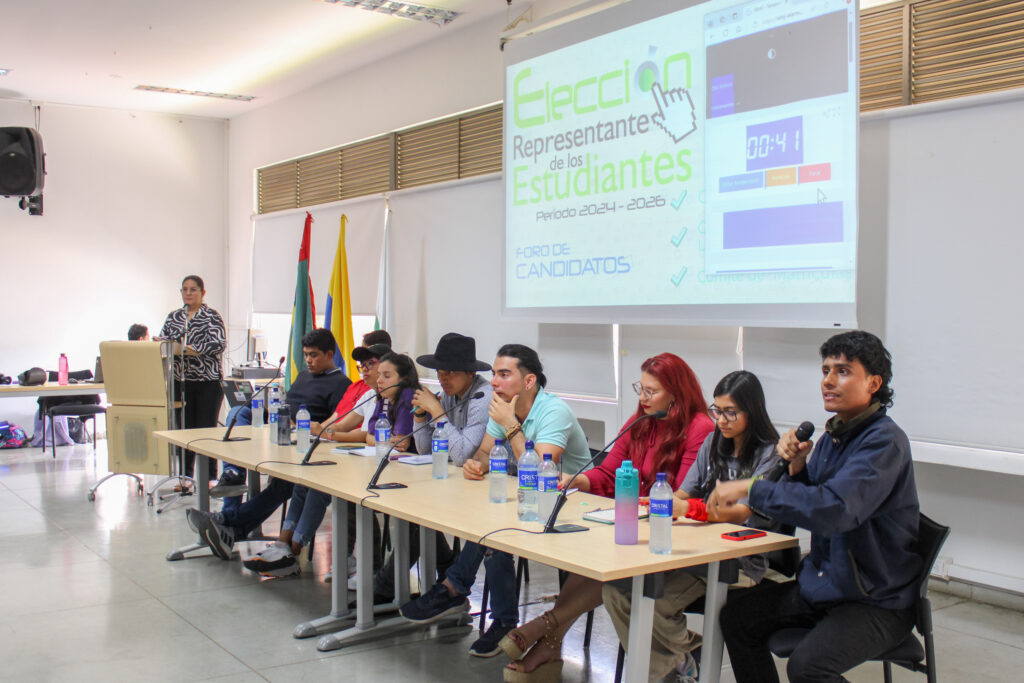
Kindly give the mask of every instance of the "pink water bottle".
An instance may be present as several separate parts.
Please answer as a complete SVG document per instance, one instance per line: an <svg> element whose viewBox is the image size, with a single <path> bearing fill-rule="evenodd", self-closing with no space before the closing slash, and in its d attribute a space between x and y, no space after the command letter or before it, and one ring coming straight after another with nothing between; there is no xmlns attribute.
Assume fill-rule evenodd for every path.
<svg viewBox="0 0 1024 683"><path fill-rule="evenodd" d="M59 360L58 375L58 384L62 386L68 385L69 375L68 361L65 354L61 353Z"/></svg>
<svg viewBox="0 0 1024 683"><path fill-rule="evenodd" d="M639 471L633 467L631 460L624 460L616 471L614 535L616 544L625 545L635 545L638 540Z"/></svg>

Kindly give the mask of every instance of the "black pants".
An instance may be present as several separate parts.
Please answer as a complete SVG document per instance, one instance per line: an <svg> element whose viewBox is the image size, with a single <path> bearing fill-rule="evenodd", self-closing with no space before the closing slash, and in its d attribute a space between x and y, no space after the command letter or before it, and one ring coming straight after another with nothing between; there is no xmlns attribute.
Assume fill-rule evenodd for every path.
<svg viewBox="0 0 1024 683"><path fill-rule="evenodd" d="M383 566L374 573L373 587L376 596L394 597L395 556L393 552ZM454 562L456 558L443 533L436 531L435 538L437 580L444 579L447 570ZM419 526L415 524L409 524L409 543L408 566L404 568L407 572L417 560L420 553ZM422 577L424 591L433 584L435 577Z"/></svg>
<svg viewBox="0 0 1024 683"><path fill-rule="evenodd" d="M914 609L893 610L852 602L813 606L801 597L797 582L766 583L747 590L732 592L721 613L722 630L737 683L762 682L778 683L779 679L767 642L772 632L789 627L800 627L812 629L788 659L787 674L791 683L844 681L843 673L899 644L914 625Z"/></svg>
<svg viewBox="0 0 1024 683"><path fill-rule="evenodd" d="M177 412L180 426L189 429L217 426L223 395L223 390L218 380L206 380L204 381L186 381L175 385L178 400L184 400L183 409ZM189 477L193 477L196 454L190 450L185 450L183 473ZM209 477L212 481L217 478L217 461L209 458ZM183 391L183 399L179 398Z"/></svg>

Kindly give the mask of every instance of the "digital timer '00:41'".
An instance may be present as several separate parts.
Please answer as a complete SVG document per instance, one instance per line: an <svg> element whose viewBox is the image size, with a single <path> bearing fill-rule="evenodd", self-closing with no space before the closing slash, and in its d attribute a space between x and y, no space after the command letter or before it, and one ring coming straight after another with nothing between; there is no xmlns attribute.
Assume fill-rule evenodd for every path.
<svg viewBox="0 0 1024 683"><path fill-rule="evenodd" d="M794 165L803 163L802 117L798 116L765 123L749 125L746 130L746 171L753 171L782 166Z"/></svg>

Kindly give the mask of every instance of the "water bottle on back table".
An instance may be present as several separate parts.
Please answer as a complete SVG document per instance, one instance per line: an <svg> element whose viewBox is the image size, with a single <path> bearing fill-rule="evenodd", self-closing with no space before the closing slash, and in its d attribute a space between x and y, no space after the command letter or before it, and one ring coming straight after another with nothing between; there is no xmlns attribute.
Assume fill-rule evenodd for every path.
<svg viewBox="0 0 1024 683"><path fill-rule="evenodd" d="M538 473L540 460L534 449L534 442L526 441L526 450L518 464L518 517L520 521L538 521L538 506L537 495Z"/></svg>
<svg viewBox="0 0 1024 683"><path fill-rule="evenodd" d="M432 476L436 479L444 479L448 477L449 472L448 468L449 448L449 436L446 422L439 421L433 435L432 442Z"/></svg>
<svg viewBox="0 0 1024 683"><path fill-rule="evenodd" d="M496 439L489 455L489 469L490 473L489 492L489 498L492 503L507 503L508 454L502 439Z"/></svg>
<svg viewBox="0 0 1024 683"><path fill-rule="evenodd" d="M376 456L378 462L384 458L390 449L391 430L392 426L387 416L389 408L389 402L384 400L381 412L375 423L374 431Z"/></svg>
<svg viewBox="0 0 1024 683"><path fill-rule="evenodd" d="M553 510L558 493L558 484L559 474L558 467L554 462L551 453L545 453L538 474L538 521L546 521Z"/></svg>
<svg viewBox="0 0 1024 683"><path fill-rule="evenodd" d="M649 519L650 531L649 548L651 553L660 554L670 554L672 550L672 540L671 535L673 504L673 491L667 480L667 473L659 472L655 483L650 490L650 504Z"/></svg>

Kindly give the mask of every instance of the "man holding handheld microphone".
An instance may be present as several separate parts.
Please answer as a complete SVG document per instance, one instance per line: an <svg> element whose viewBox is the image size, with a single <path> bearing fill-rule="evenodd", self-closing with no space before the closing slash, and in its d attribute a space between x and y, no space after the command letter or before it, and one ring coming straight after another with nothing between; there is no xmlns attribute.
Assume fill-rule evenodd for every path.
<svg viewBox="0 0 1024 683"><path fill-rule="evenodd" d="M921 558L913 550L918 534L919 507L908 437L885 412L892 403L890 354L876 336L861 330L831 336L821 347L821 390L825 409L835 414L826 424L826 434L814 445L799 441L793 429L779 440L778 452L790 465L779 481L757 478L719 483L709 501L709 507L728 507L747 497L749 507L780 522L811 530L811 552L802 562L795 582L762 584L730 600L721 613L722 629L737 682L779 681L767 641L775 631L792 626L811 629L786 663L790 682L843 681L842 673L897 645L912 628Z"/></svg>

